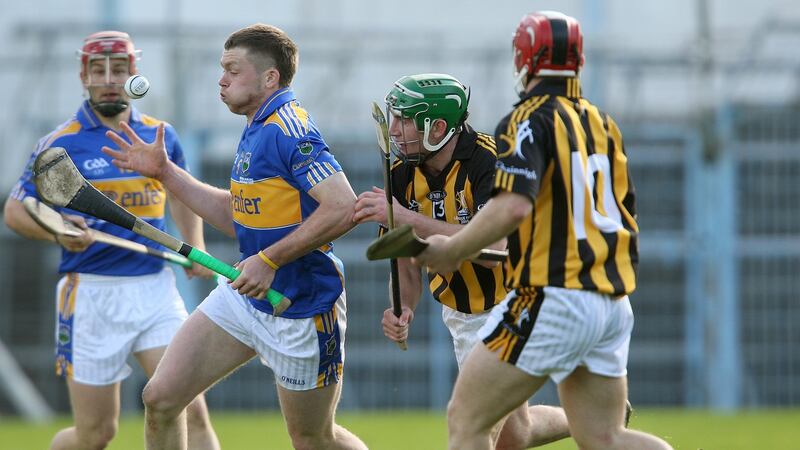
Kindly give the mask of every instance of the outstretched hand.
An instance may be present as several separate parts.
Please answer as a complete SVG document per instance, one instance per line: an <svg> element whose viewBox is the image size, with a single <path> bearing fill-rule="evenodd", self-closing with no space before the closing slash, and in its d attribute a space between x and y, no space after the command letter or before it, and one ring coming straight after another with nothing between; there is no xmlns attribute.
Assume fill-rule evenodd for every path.
<svg viewBox="0 0 800 450"><path fill-rule="evenodd" d="M106 132L106 136L118 146L118 151L105 145L101 150L107 155L113 157L112 164L121 169L135 171L144 176L156 179L161 179L164 172L170 163L167 155L165 143L165 127L164 123L159 124L154 141L150 143L144 142L126 122L120 122L120 127L126 139L116 132L110 130Z"/></svg>

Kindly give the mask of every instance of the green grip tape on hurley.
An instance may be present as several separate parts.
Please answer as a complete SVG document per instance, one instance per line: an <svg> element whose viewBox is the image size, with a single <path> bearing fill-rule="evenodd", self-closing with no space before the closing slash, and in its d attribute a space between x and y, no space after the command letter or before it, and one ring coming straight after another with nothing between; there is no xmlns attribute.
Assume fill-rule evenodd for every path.
<svg viewBox="0 0 800 450"><path fill-rule="evenodd" d="M172 263L179 265L188 269L192 269L192 261L187 258L183 257L182 255L178 255L165 252L160 252L155 255L160 257Z"/></svg>
<svg viewBox="0 0 800 450"><path fill-rule="evenodd" d="M240 274L238 270L231 266L204 252L193 247L187 256L191 260L213 271L226 277L233 282Z"/></svg>
<svg viewBox="0 0 800 450"><path fill-rule="evenodd" d="M193 261L217 273L226 277L233 282L241 273L237 269L198 249L192 248L187 256L189 260ZM270 288L267 292L266 298L274 308L274 313L276 316L281 314L291 303L284 295Z"/></svg>

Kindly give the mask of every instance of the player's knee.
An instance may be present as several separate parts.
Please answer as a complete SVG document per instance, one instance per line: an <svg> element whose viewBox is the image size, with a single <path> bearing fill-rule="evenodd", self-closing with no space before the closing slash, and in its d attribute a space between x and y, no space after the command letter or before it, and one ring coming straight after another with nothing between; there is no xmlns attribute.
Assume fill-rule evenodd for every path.
<svg viewBox="0 0 800 450"><path fill-rule="evenodd" d="M599 430L589 433L576 433L574 432L572 436L581 450L598 450L611 448L615 448L615 444L617 441L617 433L610 431Z"/></svg>
<svg viewBox="0 0 800 450"><path fill-rule="evenodd" d="M165 389L160 388L157 383L153 383L151 379L145 387L142 393L142 400L149 416L154 418L158 418L176 416L182 411L184 405L178 405Z"/></svg>
<svg viewBox="0 0 800 450"><path fill-rule="evenodd" d="M334 440L333 432L329 434L316 432L309 430L290 429L289 433L292 443L293 448L296 450L311 450L330 447Z"/></svg>
<svg viewBox="0 0 800 450"><path fill-rule="evenodd" d="M468 422L471 418L463 414L464 409L458 406L458 402L453 399L452 398L448 404L447 412L448 432L450 436L461 436L466 432L472 430L471 426Z"/></svg>
<svg viewBox="0 0 800 450"><path fill-rule="evenodd" d="M82 448L97 450L105 449L116 435L118 428L118 422L115 420L106 420L88 426L76 427L76 432L78 439L81 444Z"/></svg>
<svg viewBox="0 0 800 450"><path fill-rule="evenodd" d="M528 448L528 435L512 430L507 430L503 429L500 433L496 443L495 450L516 450Z"/></svg>

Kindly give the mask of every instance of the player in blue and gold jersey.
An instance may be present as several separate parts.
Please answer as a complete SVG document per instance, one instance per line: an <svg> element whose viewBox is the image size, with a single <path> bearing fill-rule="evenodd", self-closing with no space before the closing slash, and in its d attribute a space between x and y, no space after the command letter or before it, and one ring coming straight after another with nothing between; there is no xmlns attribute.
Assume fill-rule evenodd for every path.
<svg viewBox="0 0 800 450"><path fill-rule="evenodd" d="M123 90L123 83L135 72L138 53L127 33L105 31L90 35L79 52L82 83L87 97L74 116L39 141L24 173L14 188L5 206L5 221L11 229L28 238L56 241L63 247L59 272L64 275L58 286L56 372L66 379L76 426L59 431L52 443L52 449L104 448L115 434L119 413L119 384L132 372L126 361L130 355L135 356L147 375L151 377L167 345L188 314L175 286L174 275L161 259L94 242L90 230L97 230L149 245L153 244L127 229L68 210L61 211L85 231L79 236L55 238L29 218L21 203L25 197L38 198L32 179L31 166L39 152L51 147L64 147L85 179L115 202L163 231L167 203L184 239L192 245L203 247L202 222L185 205L169 196L159 181L132 171L118 169L99 149L112 143L105 133L123 121L143 137L153 139L159 126L165 128L165 140L170 161L185 168L184 156L174 128L133 108ZM203 397L199 396L189 407L190 438L194 448L212 449L220 447L209 421ZM210 276L210 272L196 265L187 274Z"/></svg>
<svg viewBox="0 0 800 450"><path fill-rule="evenodd" d="M502 237L508 236L507 285L511 290L478 333L484 345L475 345L459 375L448 410L449 444L451 449L492 449L491 432L496 423L533 395L550 378L556 383L573 438L582 449L669 449L669 445L656 437L624 428L627 387L627 359L634 318L627 295L635 289L638 229L635 217L634 194L621 135L613 120L581 96L578 74L583 62L582 36L576 19L554 11L527 14L518 25L513 43L518 89L521 100L497 127L498 160L492 198L470 223L452 237L430 236L428 248L414 260L437 271L451 270L476 251Z"/></svg>
<svg viewBox="0 0 800 450"><path fill-rule="evenodd" d="M177 417L192 398L257 355L274 372L281 407L294 448L367 448L361 440L334 422L334 414L341 391L346 315L343 263L332 253L332 241L350 229L356 196L308 112L301 107L290 87L299 60L295 43L280 29L258 23L233 33L226 41L221 61L220 98L232 112L247 119L234 159L228 191L203 184L169 160L162 126L151 144L142 142L131 127L123 128L131 143L110 133L119 150L104 148L117 166L147 174L161 181L165 187L212 225L239 240L241 275L232 283L221 282L190 317L173 342L144 392L147 419L146 436L149 449L187 448ZM293 303L280 317L274 316L272 306L262 298L269 287L288 297Z"/></svg>
<svg viewBox="0 0 800 450"><path fill-rule="evenodd" d="M420 74L401 77L386 96L386 103L389 110L389 132L398 161L392 168L392 191L397 198L394 208L394 224L412 224L416 233L424 238L434 234L454 234L466 225L488 200L491 193L497 156L494 137L474 130L466 123L469 101L469 90L454 77L444 74ZM449 272L428 271L427 276L430 290L434 299L442 304L442 318L451 334L457 362L460 368L470 350L479 342L477 332L489 316L488 312L507 295L502 265L464 261L457 270ZM569 435L566 417L561 409L540 405L531 406L521 405L509 417L499 435L498 448L522 449L554 441ZM422 291L422 277L419 269L411 264L409 258L400 258L398 262L402 315L396 318L391 307L384 311L382 322L384 333L388 338L397 341L405 341ZM359 195L354 218L358 223L375 222L386 225L388 204L383 190L374 188ZM505 249L506 240L500 239L493 248Z"/></svg>

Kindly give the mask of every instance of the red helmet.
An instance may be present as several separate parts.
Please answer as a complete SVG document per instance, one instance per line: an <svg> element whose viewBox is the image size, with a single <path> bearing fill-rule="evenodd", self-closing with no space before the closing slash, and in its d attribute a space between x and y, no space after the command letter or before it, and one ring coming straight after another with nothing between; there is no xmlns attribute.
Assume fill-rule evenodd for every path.
<svg viewBox="0 0 800 450"><path fill-rule="evenodd" d="M137 73L135 63L141 54L141 50L136 50L130 37L127 33L116 31L103 31L94 33L85 38L83 47L78 52L81 62L81 72L85 73L89 59L98 58L112 58L127 57L129 60L131 74Z"/></svg>
<svg viewBox="0 0 800 450"><path fill-rule="evenodd" d="M521 20L515 32L512 43L514 56L515 76L518 92L522 93L530 77L537 76L576 76L584 62L582 47L583 39L578 21L574 18L559 12L549 11L541 11L525 15Z"/></svg>

